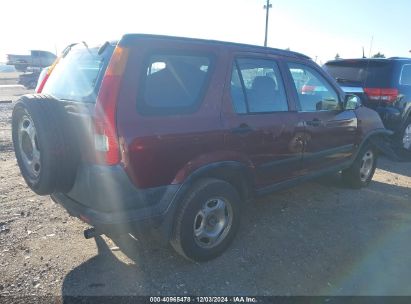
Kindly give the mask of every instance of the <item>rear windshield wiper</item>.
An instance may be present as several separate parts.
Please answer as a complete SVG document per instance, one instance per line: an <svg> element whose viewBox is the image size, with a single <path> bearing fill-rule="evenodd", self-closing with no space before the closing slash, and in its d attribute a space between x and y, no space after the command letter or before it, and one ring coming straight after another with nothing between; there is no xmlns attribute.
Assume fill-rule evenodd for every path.
<svg viewBox="0 0 411 304"><path fill-rule="evenodd" d="M73 46L77 45L79 43L73 43L69 45L62 51L62 53L61 57L63 58L69 53Z"/></svg>
<svg viewBox="0 0 411 304"><path fill-rule="evenodd" d="M62 55L61 57L63 58L67 56L67 55L71 50L73 47L81 43L82 44L85 46L90 55L93 55L91 56L95 57L95 55L91 53L90 48L89 50L88 44L84 41L80 41L82 42L73 43L69 45L63 50Z"/></svg>

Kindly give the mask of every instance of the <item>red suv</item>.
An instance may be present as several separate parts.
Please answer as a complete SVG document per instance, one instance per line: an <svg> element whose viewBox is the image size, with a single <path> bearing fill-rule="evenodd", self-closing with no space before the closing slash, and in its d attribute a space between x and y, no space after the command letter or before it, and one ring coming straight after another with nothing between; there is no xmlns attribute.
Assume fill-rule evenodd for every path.
<svg viewBox="0 0 411 304"><path fill-rule="evenodd" d="M27 184L39 195L49 195L70 213L93 226L84 234L89 237L101 234L126 233L149 227L167 239L179 253L192 260L203 261L214 258L227 248L238 228L242 204L252 197L262 195L323 174L341 171L343 179L350 185L357 188L367 185L372 178L376 165L378 143L391 133L385 129L377 113L360 105L358 97L344 94L332 78L310 59L299 53L255 46L204 40L136 34L128 34L117 42L107 42L98 48L88 48L86 44L73 45L65 51L46 82L42 95L26 95L16 104L13 113L13 139L17 160ZM316 83L315 89L310 89L309 83Z"/></svg>

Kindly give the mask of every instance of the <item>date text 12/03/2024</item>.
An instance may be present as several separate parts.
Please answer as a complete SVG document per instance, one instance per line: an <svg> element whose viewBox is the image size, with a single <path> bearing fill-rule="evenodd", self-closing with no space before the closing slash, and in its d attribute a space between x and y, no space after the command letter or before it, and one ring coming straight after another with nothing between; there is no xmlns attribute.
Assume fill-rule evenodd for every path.
<svg viewBox="0 0 411 304"><path fill-rule="evenodd" d="M180 297L176 296L171 296L163 297L159 296L157 297L150 297L149 299L150 303L256 303L258 302L255 297L241 296L223 297L225 296L197 296L193 297L187 296Z"/></svg>

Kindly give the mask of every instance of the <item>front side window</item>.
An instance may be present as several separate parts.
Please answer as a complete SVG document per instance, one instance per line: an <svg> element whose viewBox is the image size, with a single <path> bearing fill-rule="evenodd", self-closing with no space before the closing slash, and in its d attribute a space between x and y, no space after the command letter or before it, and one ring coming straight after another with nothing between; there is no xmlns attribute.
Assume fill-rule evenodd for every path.
<svg viewBox="0 0 411 304"><path fill-rule="evenodd" d="M180 114L193 112L201 100L210 71L210 58L205 56L166 54L150 56L145 68L145 73L143 82L142 93L139 97L137 105L140 112L144 114L152 114L156 115L169 114Z"/></svg>
<svg viewBox="0 0 411 304"><path fill-rule="evenodd" d="M301 109L301 111L331 111L340 109L340 105L338 95L337 93L325 79L325 78L312 68L309 67L302 64L289 63L288 65L297 93Z"/></svg>
<svg viewBox="0 0 411 304"><path fill-rule="evenodd" d="M275 61L271 60L245 58L241 58L236 60L233 68L231 80L231 96L234 109L238 114L251 113L266 113L282 111L288 111L288 104L282 79L277 65Z"/></svg>

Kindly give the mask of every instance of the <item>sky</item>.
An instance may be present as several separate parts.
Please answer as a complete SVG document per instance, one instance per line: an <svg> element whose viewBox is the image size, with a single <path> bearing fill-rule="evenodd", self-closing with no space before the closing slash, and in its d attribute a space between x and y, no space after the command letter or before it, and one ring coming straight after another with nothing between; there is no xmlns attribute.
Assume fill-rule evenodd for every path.
<svg viewBox="0 0 411 304"><path fill-rule="evenodd" d="M71 42L86 41L89 45L100 44L108 40L116 40L126 33L146 33L201 38L262 45L264 41L265 19L264 0L103 0L2 0L0 7L0 62L5 60L5 53L28 53L30 49L41 49L59 53ZM334 58L337 53L343 58L361 57L363 46L367 57L381 51L386 57L395 56L411 57L411 37L410 24L411 0L271 0L272 6L270 13L268 33L268 46L283 49L287 48L308 55L320 64Z"/></svg>

